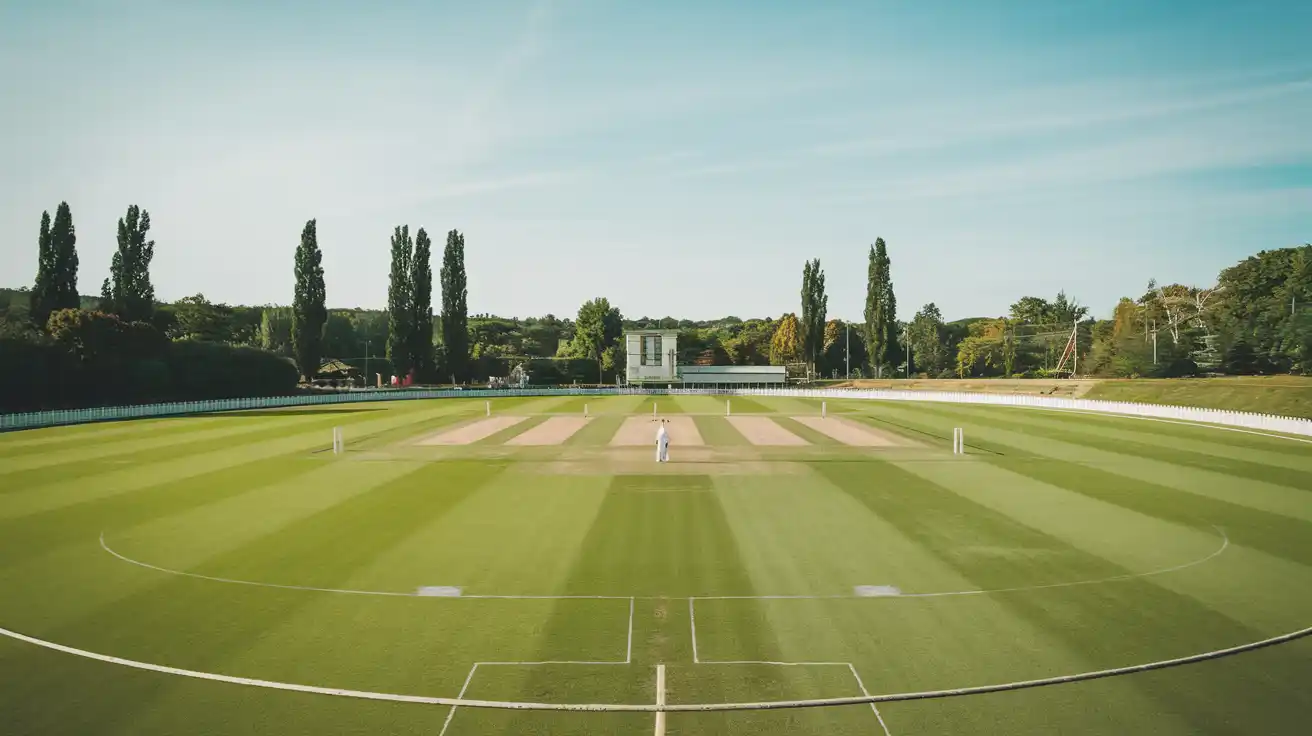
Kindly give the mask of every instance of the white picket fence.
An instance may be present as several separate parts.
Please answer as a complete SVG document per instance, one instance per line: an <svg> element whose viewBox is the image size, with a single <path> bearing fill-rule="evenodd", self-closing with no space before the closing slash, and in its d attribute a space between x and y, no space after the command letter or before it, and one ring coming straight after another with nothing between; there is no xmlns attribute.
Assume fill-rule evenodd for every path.
<svg viewBox="0 0 1312 736"><path fill-rule="evenodd" d="M418 389L362 391L308 395L231 399L53 411L0 415L0 431L46 427L117 420L328 404L447 398L487 398L512 396L647 395L736 395L859 400L935 402L965 404L978 404L1090 412L1204 423L1312 437L1312 420L1244 412L1178 406L1049 397L1035 395L869 389L764 389L529 388L483 390Z"/></svg>

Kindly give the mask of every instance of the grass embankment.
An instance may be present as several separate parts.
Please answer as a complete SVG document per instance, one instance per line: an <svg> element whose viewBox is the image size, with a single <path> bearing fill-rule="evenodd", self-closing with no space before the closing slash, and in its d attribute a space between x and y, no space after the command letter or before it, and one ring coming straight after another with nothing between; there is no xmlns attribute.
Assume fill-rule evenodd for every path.
<svg viewBox="0 0 1312 736"><path fill-rule="evenodd" d="M1100 379L997 379L862 379L832 383L834 388L851 387L866 389L920 390L984 393L995 393L1045 395L1069 398L1081 398L1095 385L1099 383Z"/></svg>
<svg viewBox="0 0 1312 736"><path fill-rule="evenodd" d="M1256 376L1189 379L1140 379L1110 380L1099 382L1086 394L1086 398L1190 406L1255 412L1275 415L1312 418L1312 377L1282 376Z"/></svg>
<svg viewBox="0 0 1312 736"><path fill-rule="evenodd" d="M1312 377L1286 376L1243 376L1181 379L1009 379L859 380L838 383L833 386L879 389L955 391L989 393L1023 394L1188 406L1245 411L1285 416L1312 418Z"/></svg>

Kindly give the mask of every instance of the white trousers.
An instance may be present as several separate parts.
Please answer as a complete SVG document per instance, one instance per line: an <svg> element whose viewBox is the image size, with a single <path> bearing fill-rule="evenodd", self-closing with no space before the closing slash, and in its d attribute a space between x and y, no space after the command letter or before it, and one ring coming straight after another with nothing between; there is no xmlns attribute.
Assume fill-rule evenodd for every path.
<svg viewBox="0 0 1312 736"><path fill-rule="evenodd" d="M666 442L657 442L656 457L657 462L668 462L668 441Z"/></svg>

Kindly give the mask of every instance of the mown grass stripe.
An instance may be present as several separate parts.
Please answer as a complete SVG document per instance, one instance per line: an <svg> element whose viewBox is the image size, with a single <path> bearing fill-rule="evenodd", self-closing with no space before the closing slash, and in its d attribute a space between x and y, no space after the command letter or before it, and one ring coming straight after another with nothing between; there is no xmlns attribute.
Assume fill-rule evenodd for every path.
<svg viewBox="0 0 1312 736"><path fill-rule="evenodd" d="M1022 421L1012 415L1000 416L996 413L985 416L978 413L972 413L981 421L987 421L991 426L1083 447L1090 447L1117 454L1164 462L1194 469L1218 473L1245 480L1260 479L1267 482L1301 490L1312 490L1312 474L1290 468L1250 462L1245 460L1219 456L1206 452L1205 447L1197 451L1127 441L1091 432L1083 428L1078 420L1056 422L1041 419ZM932 408L926 411L941 416L945 414Z"/></svg>
<svg viewBox="0 0 1312 736"><path fill-rule="evenodd" d="M1188 492L1084 465L1075 473L1067 464L1017 462L1004 458L988 458L986 462L1032 479L1167 521L1199 528L1222 524L1232 542L1312 567L1312 522Z"/></svg>
<svg viewBox="0 0 1312 736"><path fill-rule="evenodd" d="M194 509L248 492L263 485L286 482L312 472L316 465L275 457L223 468L197 476L150 485L119 495L88 499L82 502L13 519L0 519L0 568L18 563L35 554L46 554L59 547L85 544L106 529L120 529Z"/></svg>

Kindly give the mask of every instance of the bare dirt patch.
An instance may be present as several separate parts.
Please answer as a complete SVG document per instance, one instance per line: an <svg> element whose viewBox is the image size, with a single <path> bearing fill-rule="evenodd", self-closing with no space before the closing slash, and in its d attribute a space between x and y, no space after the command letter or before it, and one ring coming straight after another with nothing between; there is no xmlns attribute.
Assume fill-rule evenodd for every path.
<svg viewBox="0 0 1312 736"><path fill-rule="evenodd" d="M467 445L481 440L526 420L525 416L510 416L496 416L477 420L471 423L448 429L419 441L415 444L428 446L455 445Z"/></svg>
<svg viewBox="0 0 1312 736"><path fill-rule="evenodd" d="M560 445L586 426L588 419L581 416L554 416L508 440L503 444L522 446L541 446Z"/></svg>
<svg viewBox="0 0 1312 736"><path fill-rule="evenodd" d="M654 445L655 429L653 418L645 416L631 416L626 418L608 444L614 447L626 447Z"/></svg>
<svg viewBox="0 0 1312 736"><path fill-rule="evenodd" d="M903 444L886 434L840 417L797 416L792 418L807 427L850 446L867 447L894 447Z"/></svg>
<svg viewBox="0 0 1312 736"><path fill-rule="evenodd" d="M757 416L740 416L725 417L729 423L753 445L762 446L803 446L809 444L806 440L794 434L778 424L771 417Z"/></svg>

